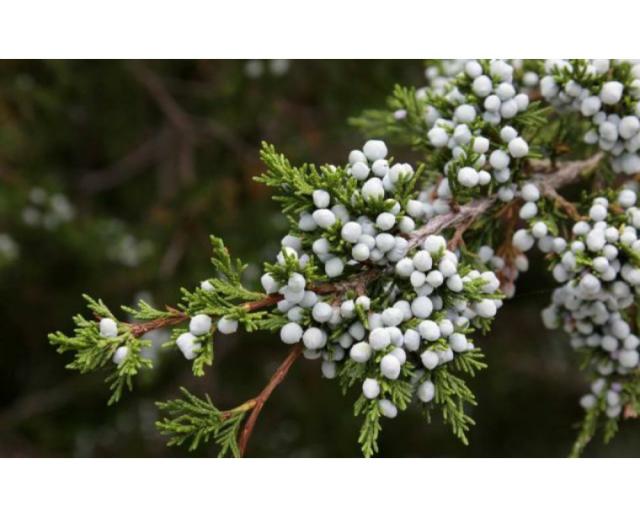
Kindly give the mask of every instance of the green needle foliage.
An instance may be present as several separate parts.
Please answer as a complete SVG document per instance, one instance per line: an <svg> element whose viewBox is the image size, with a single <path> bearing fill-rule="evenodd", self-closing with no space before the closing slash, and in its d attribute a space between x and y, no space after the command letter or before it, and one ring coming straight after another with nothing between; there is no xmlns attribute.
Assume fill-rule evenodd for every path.
<svg viewBox="0 0 640 517"><path fill-rule="evenodd" d="M219 456L222 457L230 454L236 457L240 456L238 445L238 434L249 407L241 407L227 411L221 411L214 406L208 395L203 399L197 397L184 388L180 388L184 398L157 403L158 408L169 415L156 423L158 430L168 438L168 446L187 446L190 451L196 450L200 446L211 441L215 442L219 448Z"/></svg>
<svg viewBox="0 0 640 517"><path fill-rule="evenodd" d="M133 387L133 378L143 369L152 367L152 361L140 355L143 348L150 346L150 341L135 337L127 323L118 322L118 336L110 338L104 338L100 334L98 322L87 320L83 315L75 315L74 320L75 328L74 335L68 336L60 332L50 334L49 339L52 345L56 346L59 353L72 352L75 358L66 366L70 369L77 370L81 373L87 373L96 370L105 370L108 374L106 380L112 393L108 403L112 404L119 401L126 386L130 391ZM109 318L117 320L111 312L101 300L95 300L84 294L88 310L92 312L97 319ZM122 363L117 366L111 362L114 353L121 346L127 347L129 351Z"/></svg>

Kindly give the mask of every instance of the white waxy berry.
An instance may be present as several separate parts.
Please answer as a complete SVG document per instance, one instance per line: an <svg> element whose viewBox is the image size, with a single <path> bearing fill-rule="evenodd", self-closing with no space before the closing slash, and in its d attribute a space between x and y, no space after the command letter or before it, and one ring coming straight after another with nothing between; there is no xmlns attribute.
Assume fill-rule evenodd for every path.
<svg viewBox="0 0 640 517"><path fill-rule="evenodd" d="M388 233L379 233L375 238L376 245L377 249L384 253L389 251L394 248L395 244L395 237Z"/></svg>
<svg viewBox="0 0 640 517"><path fill-rule="evenodd" d="M380 140L369 140L364 144L363 148L363 152L366 158L371 162L373 162L380 159L384 159L387 155L388 151L387 147L384 141Z"/></svg>
<svg viewBox="0 0 640 517"><path fill-rule="evenodd" d="M454 275L457 271L457 267L455 263L450 259L445 257L439 263L438 268L444 277L448 277Z"/></svg>
<svg viewBox="0 0 640 517"><path fill-rule="evenodd" d="M126 358L129 352L129 348L125 346L121 346L116 349L116 350L113 356L112 360L114 364L118 365L118 366L122 364Z"/></svg>
<svg viewBox="0 0 640 517"><path fill-rule="evenodd" d="M413 264L415 268L419 271L424 272L428 271L432 268L433 264L432 258L429 252L425 250L419 250L413 257Z"/></svg>
<svg viewBox="0 0 640 517"><path fill-rule="evenodd" d="M113 319L109 318L102 318L99 323L99 329L101 337L110 338L116 337L118 333L117 324Z"/></svg>
<svg viewBox="0 0 640 517"><path fill-rule="evenodd" d="M437 323L431 320L423 320L418 326L418 330L421 336L426 340L431 341L435 341L441 337L441 332L439 327Z"/></svg>
<svg viewBox="0 0 640 517"><path fill-rule="evenodd" d="M368 311L370 308L371 302L370 298L364 295L360 295L362 296L357 297L355 301L355 305L358 306L362 307L363 311Z"/></svg>
<svg viewBox="0 0 640 517"><path fill-rule="evenodd" d="M380 365L380 370L382 375L387 378L393 380L397 379L399 377L401 370L401 366L400 362L396 356L391 354L386 354L382 359Z"/></svg>
<svg viewBox="0 0 640 517"><path fill-rule="evenodd" d="M426 278L426 282L433 287L436 288L444 283L444 276L441 272L436 270L437 271L432 271L427 274Z"/></svg>
<svg viewBox="0 0 640 517"><path fill-rule="evenodd" d="M349 157L348 159L350 164L355 164L359 162L367 163L367 160L363 152L359 150L354 150L350 152Z"/></svg>
<svg viewBox="0 0 640 517"><path fill-rule="evenodd" d="M378 403L379 408L381 413L384 417L392 419L396 417L398 413L398 409L390 400L386 399L381 399Z"/></svg>
<svg viewBox="0 0 640 517"><path fill-rule="evenodd" d="M312 249L315 254L319 256L326 255L330 252L330 245L329 241L325 238L321 238L315 240L312 245Z"/></svg>
<svg viewBox="0 0 640 517"><path fill-rule="evenodd" d="M521 219L527 220L532 218L536 216L538 212L537 204L533 202L527 202L520 207L519 215Z"/></svg>
<svg viewBox="0 0 640 517"><path fill-rule="evenodd" d="M493 86L491 79L486 75L482 75L475 78L472 84L472 88L475 94L479 97L484 98L492 92Z"/></svg>
<svg viewBox="0 0 640 517"><path fill-rule="evenodd" d="M397 326L401 324L404 319L404 315L402 310L397 307L391 307L384 310L382 314L382 319L384 324L390 327Z"/></svg>
<svg viewBox="0 0 640 517"><path fill-rule="evenodd" d="M217 329L223 334L232 334L238 331L238 321L234 319L229 318L225 316L219 319L217 325Z"/></svg>
<svg viewBox="0 0 640 517"><path fill-rule="evenodd" d="M456 292L461 292L464 287L464 283L462 279L458 274L454 274L447 279L446 284L449 290Z"/></svg>
<svg viewBox="0 0 640 517"><path fill-rule="evenodd" d="M355 302L352 300L345 300L341 305L340 309L340 313L343 318L349 319L355 317Z"/></svg>
<svg viewBox="0 0 640 517"><path fill-rule="evenodd" d="M298 273L292 273L288 280L288 287L291 291L295 292L299 292L304 290L306 285L306 279L302 274Z"/></svg>
<svg viewBox="0 0 640 517"><path fill-rule="evenodd" d="M419 296L415 298L411 304L411 310L414 316L421 319L424 319L430 316L433 311L433 305L430 299L426 296Z"/></svg>
<svg viewBox="0 0 640 517"><path fill-rule="evenodd" d="M330 277L336 277L341 275L344 269L344 263L339 257L335 257L328 260L325 264L325 273Z"/></svg>
<svg viewBox="0 0 640 517"><path fill-rule="evenodd" d="M515 96L514 99L518 108L518 111L525 111L529 105L529 96L525 93L520 93Z"/></svg>
<svg viewBox="0 0 640 517"><path fill-rule="evenodd" d="M540 197L540 192L538 188L535 184L531 183L527 183L522 186L521 194L523 199L527 202L533 202L537 201Z"/></svg>
<svg viewBox="0 0 640 517"><path fill-rule="evenodd" d="M322 348L326 343L327 338L326 333L322 330L316 327L309 327L303 334L303 342L305 347L311 350L316 350Z"/></svg>
<svg viewBox="0 0 640 517"><path fill-rule="evenodd" d="M365 200L370 201L368 200L379 199L384 198L385 190L382 181L377 177L375 178L371 178L366 181L362 187L361 191L363 196Z"/></svg>
<svg viewBox="0 0 640 517"><path fill-rule="evenodd" d="M304 311L302 307L298 306L291 308L287 313L287 319L292 322L298 322L302 320L304 316Z"/></svg>
<svg viewBox="0 0 640 517"><path fill-rule="evenodd" d="M346 223L341 230L341 235L344 240L351 243L357 243L359 238L362 234L362 229L361 225L356 222L351 221Z"/></svg>
<svg viewBox="0 0 640 517"><path fill-rule="evenodd" d="M637 197L636 193L632 190L628 189L624 189L620 191L618 197L618 201L623 208L628 208L636 204Z"/></svg>
<svg viewBox="0 0 640 517"><path fill-rule="evenodd" d="M312 312L312 316L315 321L322 323L327 322L331 319L333 312L332 307L328 304L324 302L319 302L313 307Z"/></svg>
<svg viewBox="0 0 640 517"><path fill-rule="evenodd" d="M362 262L368 260L370 256L371 250L366 244L362 243L357 243L352 249L352 256L356 261Z"/></svg>
<svg viewBox="0 0 640 517"><path fill-rule="evenodd" d="M498 85L495 90L497 96L503 101L510 99L515 96L515 90L512 84L507 82L503 82Z"/></svg>
<svg viewBox="0 0 640 517"><path fill-rule="evenodd" d="M618 130L621 137L627 140L630 139L637 134L640 130L640 119L635 116L627 116L622 118L619 124Z"/></svg>
<svg viewBox="0 0 640 517"><path fill-rule="evenodd" d="M368 361L372 353L372 349L368 342L358 342L351 347L350 352L350 358L354 361L358 363L364 363Z"/></svg>
<svg viewBox="0 0 640 517"><path fill-rule="evenodd" d="M639 361L640 356L637 350L625 350L620 351L618 359L621 365L626 368L633 368L637 366Z"/></svg>
<svg viewBox="0 0 640 517"><path fill-rule="evenodd" d="M509 166L510 160L509 155L502 150L498 149L492 152L490 156L489 161L492 167L497 170L502 170Z"/></svg>
<svg viewBox="0 0 640 517"><path fill-rule="evenodd" d="M521 251L525 252L529 250L534 245L535 241L531 234L525 229L518 229L514 234L512 240L513 245Z"/></svg>
<svg viewBox="0 0 640 517"><path fill-rule="evenodd" d="M318 209L313 212L312 216L316 224L321 228L325 229L329 228L334 225L336 221L336 216L331 210L324 208Z"/></svg>
<svg viewBox="0 0 640 517"><path fill-rule="evenodd" d="M412 259L405 257L397 262L395 270L396 274L401 277L407 278L411 275L414 270L414 265Z"/></svg>
<svg viewBox="0 0 640 517"><path fill-rule="evenodd" d="M475 304L476 311L480 317L485 318L491 318L495 316L497 311L496 305L494 301L490 299L484 299Z"/></svg>
<svg viewBox="0 0 640 517"><path fill-rule="evenodd" d="M424 214L424 209L423 204L419 201L414 199L410 199L407 203L407 212L411 217L416 218L421 218Z"/></svg>
<svg viewBox="0 0 640 517"><path fill-rule="evenodd" d="M403 216L400 220L400 221L398 226L400 231L404 233L410 233L414 230L416 226L415 222L412 218L407 216Z"/></svg>
<svg viewBox="0 0 640 517"><path fill-rule="evenodd" d="M370 169L367 163L359 162L352 165L349 170L350 174L359 181L363 181L367 179L369 175Z"/></svg>
<svg viewBox="0 0 640 517"><path fill-rule="evenodd" d="M502 103L500 99L497 95L490 95L485 98L483 105L485 109L489 112L494 113L499 111Z"/></svg>
<svg viewBox="0 0 640 517"><path fill-rule="evenodd" d="M537 221L533 226L531 230L532 234L535 238L539 239L547 235L548 231L547 225L543 222L541 221Z"/></svg>
<svg viewBox="0 0 640 517"><path fill-rule="evenodd" d="M516 129L511 126L504 126L500 131L500 137L503 142L508 143L514 139L518 136L518 133Z"/></svg>
<svg viewBox="0 0 640 517"><path fill-rule="evenodd" d="M387 160L380 159L373 162L371 169L372 171L377 177L382 178L388 174L389 170L389 165Z"/></svg>
<svg viewBox="0 0 640 517"><path fill-rule="evenodd" d="M432 146L437 147L437 148L446 146L449 140L449 136L446 130L440 127L434 127L428 131L427 135Z"/></svg>
<svg viewBox="0 0 640 517"><path fill-rule="evenodd" d="M429 380L421 383L417 390L417 396L422 402L427 403L434 399L435 395L435 386L433 382Z"/></svg>
<svg viewBox="0 0 640 517"><path fill-rule="evenodd" d="M467 339L465 335L460 333L454 333L449 336L449 343L453 351L459 353L466 351L468 348L468 343Z"/></svg>
<svg viewBox="0 0 640 517"><path fill-rule="evenodd" d="M388 346L391 342L391 338L389 332L384 327L379 327L371 331L369 335L369 344L373 350L381 350Z"/></svg>
<svg viewBox="0 0 640 517"><path fill-rule="evenodd" d="M439 360L438 354L435 351L427 350L421 354L420 358L422 363L428 370L432 370L438 366Z"/></svg>
<svg viewBox="0 0 640 517"><path fill-rule="evenodd" d="M498 196L500 200L506 203L512 201L515 195L515 192L513 188L509 187L501 187L498 191Z"/></svg>
<svg viewBox="0 0 640 517"><path fill-rule="evenodd" d="M481 66L478 61L472 60L465 63L464 69L466 74L471 78L475 78L481 75L483 71Z"/></svg>
<svg viewBox="0 0 640 517"><path fill-rule="evenodd" d="M377 216L376 221L376 225L379 229L383 231L387 231L391 229L395 225L396 221L396 217L391 213L387 212L383 212Z"/></svg>
<svg viewBox="0 0 640 517"><path fill-rule="evenodd" d="M328 207L331 199L330 195L327 191L320 189L313 191L312 196L313 201L315 206L320 209Z"/></svg>
<svg viewBox="0 0 640 517"><path fill-rule="evenodd" d="M592 295L597 293L601 289L601 284L598 278L591 274L587 274L582 277L579 283L579 287L584 293Z"/></svg>
<svg viewBox="0 0 640 517"><path fill-rule="evenodd" d="M599 204L594 204L589 210L589 216L592 221L604 221L607 217L607 207Z"/></svg>
<svg viewBox="0 0 640 517"><path fill-rule="evenodd" d="M201 336L206 334L210 332L212 325L212 321L211 317L205 314L199 314L191 318L189 325L189 329L192 334L196 336Z"/></svg>
<svg viewBox="0 0 640 517"><path fill-rule="evenodd" d="M442 251L446 247L446 243L445 239L441 236L437 235L429 235L425 240L423 244L423 249L429 252L432 256Z"/></svg>
<svg viewBox="0 0 640 517"><path fill-rule="evenodd" d="M302 213L300 216L298 226L300 230L307 232L315 230L317 226L311 214L306 213Z"/></svg>
<svg viewBox="0 0 640 517"><path fill-rule="evenodd" d="M301 340L303 333L303 329L298 323L290 322L283 326L280 331L280 335L281 341L287 344L293 344L297 343Z"/></svg>
<svg viewBox="0 0 640 517"><path fill-rule="evenodd" d="M592 394L587 394L580 398L580 405L586 410L593 408L597 403L597 398Z"/></svg>
<svg viewBox="0 0 640 517"><path fill-rule="evenodd" d="M279 286L275 279L268 273L261 276L261 283L264 289L267 294L271 294L277 292L279 288Z"/></svg>
<svg viewBox="0 0 640 517"><path fill-rule="evenodd" d="M336 362L332 361L324 360L321 365L321 371L323 376L328 379L333 379L337 376L337 371Z"/></svg>
<svg viewBox="0 0 640 517"><path fill-rule="evenodd" d="M176 343L178 347L181 351L187 360L191 360L195 358L197 354L201 347L201 345L193 334L186 332L188 333L183 333L176 339Z"/></svg>
<svg viewBox="0 0 640 517"><path fill-rule="evenodd" d="M528 143L521 137L517 137L508 142L508 150L512 157L517 158L521 158L527 155L529 151Z"/></svg>
<svg viewBox="0 0 640 517"><path fill-rule="evenodd" d="M580 107L581 113L586 117L590 117L594 115L599 112L602 104L602 102L599 97L595 96L589 96L582 100Z"/></svg>
<svg viewBox="0 0 640 517"><path fill-rule="evenodd" d="M471 188L475 187L478 184L479 180L478 172L474 168L470 167L462 167L457 174L457 179L460 184L466 187Z"/></svg>
<svg viewBox="0 0 640 517"><path fill-rule="evenodd" d="M490 142L487 138L480 136L474 138L473 143L473 151L479 154L485 154L489 149Z"/></svg>
<svg viewBox="0 0 640 517"><path fill-rule="evenodd" d="M377 380L372 378L368 378L363 382L362 389L363 395L368 399L374 399L378 397L380 393L380 386Z"/></svg>
<svg viewBox="0 0 640 517"><path fill-rule="evenodd" d="M404 341L403 339L404 347L409 351L416 351L419 349L421 340L420 334L414 329L407 329L404 334Z"/></svg>
<svg viewBox="0 0 640 517"><path fill-rule="evenodd" d="M621 100L624 88L623 84L617 81L610 81L605 83L604 83L600 92L600 98L604 104L611 105L618 103Z"/></svg>
<svg viewBox="0 0 640 517"><path fill-rule="evenodd" d="M454 112L454 118L457 122L465 124L473 122L476 117L476 110L472 105L464 104L457 107Z"/></svg>
<svg viewBox="0 0 640 517"><path fill-rule="evenodd" d="M316 293L312 291L305 291L302 299L299 303L300 306L306 308L311 308L317 303L318 297Z"/></svg>
<svg viewBox="0 0 640 517"><path fill-rule="evenodd" d="M200 283L200 287L203 291L208 292L210 292L214 290L214 287L209 280L205 280Z"/></svg>
<svg viewBox="0 0 640 517"><path fill-rule="evenodd" d="M510 99L504 102L503 102L500 108L500 114L503 118L508 119L512 118L516 116L518 112L518 105L514 99Z"/></svg>

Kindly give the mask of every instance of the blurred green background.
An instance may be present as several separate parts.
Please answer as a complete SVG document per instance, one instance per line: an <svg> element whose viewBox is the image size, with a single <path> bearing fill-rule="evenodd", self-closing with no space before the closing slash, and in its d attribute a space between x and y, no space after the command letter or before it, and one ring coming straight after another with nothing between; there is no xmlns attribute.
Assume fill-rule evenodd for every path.
<svg viewBox="0 0 640 517"><path fill-rule="evenodd" d="M115 407L106 407L107 391L100 374L82 376L64 369L65 360L46 341L51 330L71 330L71 316L84 308L80 295L86 291L115 307L143 297L159 304L176 302L180 286L191 287L210 275L208 234L222 235L231 251L251 264L247 280L256 283L262 261L272 258L286 226L267 190L250 179L261 171L258 150L261 139L272 142L295 162L344 162L350 149L361 146L364 140L346 121L366 108L382 107L394 84L422 85L424 64L419 61L40 61L0 63L0 395L0 456L173 456L190 454L182 449L169 449L156 431L154 401L174 397L180 385L197 394L209 393L221 408L233 406L258 392L287 351L273 336L240 334L218 338L216 362L205 378L193 379L189 363L177 354L154 349L157 367L137 380L136 389ZM538 259L531 271L521 277L518 294L498 315L493 332L480 340L491 367L472 382L480 404L471 411L477 423L465 448L437 421L428 426L416 410L385 424L380 445L382 456L565 456L582 413L576 401L587 386L562 335L544 330L538 312L546 304L553 285ZM321 379L318 362L300 361L263 410L248 450L251 456L358 456L357 435L360 423L352 415L352 397L342 398L337 383ZM639 422L627 422L614 442L606 447L596 440L587 450L587 456L636 456L640 450ZM391 153L399 157L406 150L394 147Z"/></svg>

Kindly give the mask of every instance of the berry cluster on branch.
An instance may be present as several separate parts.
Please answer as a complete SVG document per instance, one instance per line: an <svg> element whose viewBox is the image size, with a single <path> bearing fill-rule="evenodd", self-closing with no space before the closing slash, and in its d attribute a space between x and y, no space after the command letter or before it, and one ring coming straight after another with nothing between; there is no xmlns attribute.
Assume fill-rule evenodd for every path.
<svg viewBox="0 0 640 517"><path fill-rule="evenodd" d="M243 455L257 418L266 400L299 356L319 361L322 376L339 381L345 393L355 393L354 410L363 422L358 441L365 456L376 454L382 418L392 418L416 404L428 419L438 414L464 443L473 420L467 408L477 402L466 381L486 366L473 335L487 330L507 297L513 296L518 275L529 268L526 254L536 244L553 266L553 276L564 285L554 293L552 306L544 312L544 322L552 326L562 321L574 347L588 351L589 376L597 376L594 393L582 400L588 412L575 449L579 452L593 435L603 415L611 429L622 415L637 411L637 343L634 305L639 265L636 226L640 221L633 186L593 198L587 195L575 203L559 194L566 185L605 178L620 154L601 144L599 150L580 138L570 152L562 153L562 135L581 128L580 114L551 99L549 83L567 88L569 73L587 89L597 89L607 98L611 77L621 79L622 91L617 102L606 103L619 127L637 107L633 91L635 68L624 62L599 63L576 60L557 63L470 60L428 67L429 87L418 90L397 87L386 111L369 111L353 123L376 137L350 153L344 165L294 166L272 146L265 143L260 154L267 171L256 180L272 188L290 227L275 261L265 264L261 292L246 287L241 279L245 264L232 258L220 239L212 238L215 274L191 291L184 288L179 306L158 310L143 302L136 308L124 308L136 322L120 322L101 302L88 299L95 322L77 315L75 335L51 334L51 341L62 352L76 353L69 367L85 372L100 368L109 368L115 402L139 370L152 365L141 355L146 333L161 327L173 327L167 347L179 350L198 376L214 361L214 337L243 330L276 332L291 351L262 393L226 412L185 391L183 398L158 405L168 415L157 424L172 444L196 446L213 439L224 453ZM423 156L415 166L392 158L385 142L410 143ZM627 120L627 143L638 134Z"/></svg>

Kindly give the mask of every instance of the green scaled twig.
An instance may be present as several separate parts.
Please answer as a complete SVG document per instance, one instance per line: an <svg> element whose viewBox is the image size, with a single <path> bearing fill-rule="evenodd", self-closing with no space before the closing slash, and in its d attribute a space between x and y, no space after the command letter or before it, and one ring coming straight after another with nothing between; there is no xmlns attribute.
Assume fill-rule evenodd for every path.
<svg viewBox="0 0 640 517"><path fill-rule="evenodd" d="M158 422L157 427L162 433L170 437L168 444L173 445L189 444L189 449L194 450L201 444L213 439L220 447L220 457L232 453L235 457L244 456L257 419L264 405L274 390L284 379L291 367L302 353L302 345L293 345L287 357L274 373L265 387L257 396L230 410L221 411L215 407L207 395L204 400L194 396L182 387L184 398L158 404L159 409L168 412L170 416ZM241 426L246 416L245 425Z"/></svg>
<svg viewBox="0 0 640 517"><path fill-rule="evenodd" d="M231 410L221 411L214 406L207 394L203 400L197 397L184 388L180 388L184 398L163 402L156 403L159 409L168 413L168 416L155 424L162 434L170 436L168 446L176 446L188 445L189 450L193 451L201 445L213 439L220 448L219 457L230 453L237 457L241 455L237 441L237 435L248 410L255 406L255 402L251 400Z"/></svg>
<svg viewBox="0 0 640 517"><path fill-rule="evenodd" d="M119 322L103 302L84 295L88 308L95 316L97 320L109 319L117 329L115 335L106 337L101 333L99 321L90 321L81 315L76 315L73 319L76 327L72 336L68 336L61 332L49 334L49 340L52 345L56 346L59 353L74 352L74 358L66 367L84 373L100 369L111 369L105 382L109 383L112 394L109 400L109 405L119 401L125 386L132 390L132 381L141 369L153 367L151 361L141 356L141 349L150 346L151 341L139 339L140 333L127 323ZM122 350L124 356L114 363L117 350Z"/></svg>

